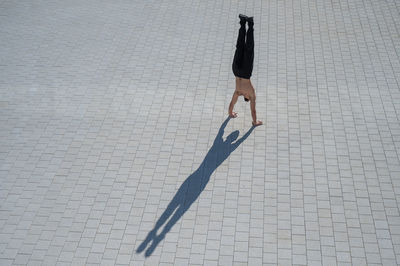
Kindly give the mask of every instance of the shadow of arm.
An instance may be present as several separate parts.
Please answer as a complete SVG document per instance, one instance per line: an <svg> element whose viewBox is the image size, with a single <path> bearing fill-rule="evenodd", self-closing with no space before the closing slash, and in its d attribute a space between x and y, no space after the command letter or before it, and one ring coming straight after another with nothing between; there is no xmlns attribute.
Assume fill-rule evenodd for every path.
<svg viewBox="0 0 400 266"><path fill-rule="evenodd" d="M222 124L216 137L214 141L214 143L218 142L222 142L222 138L224 133L224 130L226 126L230 119L229 115L224 122Z"/></svg>
<svg viewBox="0 0 400 266"><path fill-rule="evenodd" d="M256 126L252 126L242 137L233 144L232 143L233 149L232 151L236 149L243 141L247 139L247 137L251 134L255 127Z"/></svg>

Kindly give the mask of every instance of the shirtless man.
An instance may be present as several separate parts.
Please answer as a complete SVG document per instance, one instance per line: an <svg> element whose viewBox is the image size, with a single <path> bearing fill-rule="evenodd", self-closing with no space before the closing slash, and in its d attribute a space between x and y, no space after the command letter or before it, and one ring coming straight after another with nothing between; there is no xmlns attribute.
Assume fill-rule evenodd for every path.
<svg viewBox="0 0 400 266"><path fill-rule="evenodd" d="M236 103L239 96L243 96L245 101L250 101L251 112L253 120L252 123L254 127L262 124L262 121L256 119L256 99L254 87L252 85L250 79L252 73L254 57L254 45L253 24L254 26L253 18L241 14L239 15L241 28L240 26L236 47L236 49L232 66L233 72L236 78L236 88L229 106L229 116L233 118L237 117L237 113L232 111ZM247 40L245 40L246 36L246 28L245 26L246 22L248 23Z"/></svg>

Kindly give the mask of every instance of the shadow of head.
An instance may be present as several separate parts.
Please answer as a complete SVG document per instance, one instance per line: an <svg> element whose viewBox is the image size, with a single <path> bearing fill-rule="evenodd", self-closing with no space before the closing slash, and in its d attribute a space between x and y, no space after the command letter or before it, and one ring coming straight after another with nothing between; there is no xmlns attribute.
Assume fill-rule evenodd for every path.
<svg viewBox="0 0 400 266"><path fill-rule="evenodd" d="M228 135L226 139L227 142L230 143L234 142L238 137L239 136L239 132L240 131L236 130L235 131Z"/></svg>

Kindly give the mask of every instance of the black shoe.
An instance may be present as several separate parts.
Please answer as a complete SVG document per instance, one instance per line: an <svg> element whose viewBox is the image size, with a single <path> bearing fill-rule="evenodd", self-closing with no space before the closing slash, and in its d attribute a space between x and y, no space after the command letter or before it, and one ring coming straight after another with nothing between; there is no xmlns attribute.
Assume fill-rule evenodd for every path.
<svg viewBox="0 0 400 266"><path fill-rule="evenodd" d="M253 27L254 24L253 17L247 17L247 20L249 27Z"/></svg>
<svg viewBox="0 0 400 266"><path fill-rule="evenodd" d="M246 22L248 18L246 15L240 14L239 13L240 23L241 25L245 25Z"/></svg>

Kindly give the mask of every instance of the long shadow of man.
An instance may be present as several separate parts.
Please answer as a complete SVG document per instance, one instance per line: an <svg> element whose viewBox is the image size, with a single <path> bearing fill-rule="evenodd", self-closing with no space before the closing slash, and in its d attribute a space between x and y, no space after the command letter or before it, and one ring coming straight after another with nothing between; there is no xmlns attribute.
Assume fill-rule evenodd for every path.
<svg viewBox="0 0 400 266"><path fill-rule="evenodd" d="M189 176L183 183L170 203L167 208L158 220L155 226L148 234L145 240L140 245L136 251L137 253L141 253L146 248L150 241L152 241L151 246L146 250L145 255L147 257L151 255L157 246L174 225L190 207L204 189L208 182L211 175L222 162L250 135L254 128L254 126L249 129L246 134L234 143L239 134L238 130L233 132L223 141L224 130L230 118L228 117L221 126L212 146L198 169ZM161 232L158 236L157 232L161 227L170 217L170 219Z"/></svg>

